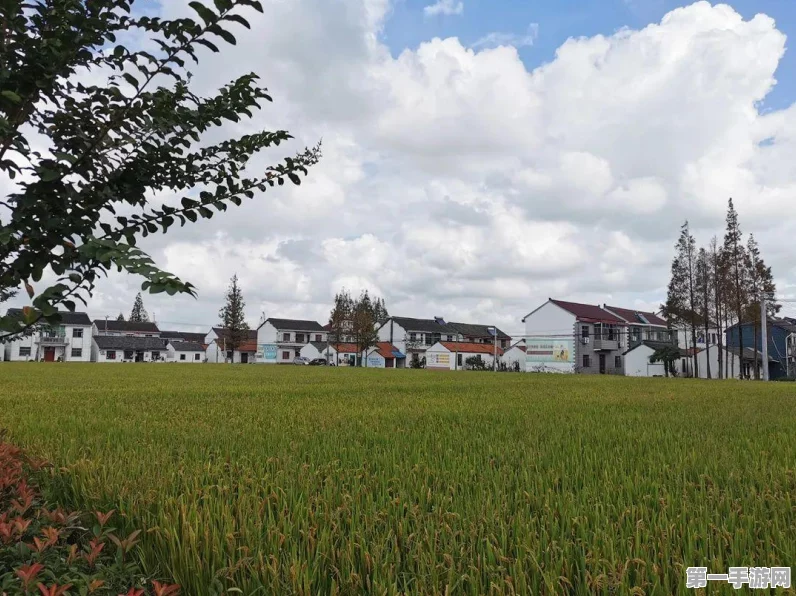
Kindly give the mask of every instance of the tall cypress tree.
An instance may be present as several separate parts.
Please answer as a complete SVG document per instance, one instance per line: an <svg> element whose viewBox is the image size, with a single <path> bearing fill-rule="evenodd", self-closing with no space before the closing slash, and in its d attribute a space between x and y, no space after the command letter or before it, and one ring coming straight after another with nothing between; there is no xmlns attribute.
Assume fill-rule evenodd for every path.
<svg viewBox="0 0 796 596"><path fill-rule="evenodd" d="M116 320L119 321L125 321L124 315L120 312L117 316Z"/></svg>
<svg viewBox="0 0 796 596"><path fill-rule="evenodd" d="M771 267L767 266L761 256L759 246L751 233L746 246L746 267L748 274L747 286L748 294L747 318L753 322L754 336L754 372L755 378L759 380L759 337L761 322L761 300L764 294L767 299L767 316L772 316L779 311L780 306L769 299L776 292L776 286L774 282Z"/></svg>
<svg viewBox="0 0 796 596"><path fill-rule="evenodd" d="M700 320L705 337L705 341L707 353L706 362L706 378L712 378L711 372L709 352L710 348L710 335L709 331L712 311L710 262L706 248L700 248L697 255L695 271L695 283L697 291L697 314Z"/></svg>
<svg viewBox="0 0 796 596"><path fill-rule="evenodd" d="M149 322L148 314L144 306L141 293L139 292L136 297L134 303L130 316L128 320L131 322Z"/></svg>
<svg viewBox="0 0 796 596"><path fill-rule="evenodd" d="M743 357L744 351L743 325L747 299L747 283L748 273L746 265L747 260L737 213L731 197L728 203L728 209L726 219L726 227L723 250L726 260L728 280L731 289L730 300L732 306L731 310L737 321L738 328L740 363L741 368L740 373L744 377Z"/></svg>
<svg viewBox="0 0 796 596"><path fill-rule="evenodd" d="M235 351L242 345L247 338L249 327L245 319L245 315L244 311L245 305L240 287L239 287L236 273L230 280L230 284L226 296L226 302L219 312L221 323L225 331L225 335L222 340L226 351Z"/></svg>
<svg viewBox="0 0 796 596"><path fill-rule="evenodd" d="M696 331L698 323L697 306L696 265L696 242L690 231L688 220L681 226L681 233L675 246L676 254L671 267L671 274L664 311L667 317L686 332L690 333L692 349L696 347ZM698 377L698 363L696 351L692 350L693 375Z"/></svg>
<svg viewBox="0 0 796 596"><path fill-rule="evenodd" d="M353 300L347 290L344 288L335 295L333 308L330 313L329 322L329 341L339 353L340 344L347 342L350 338L352 333Z"/></svg>
<svg viewBox="0 0 796 596"><path fill-rule="evenodd" d="M711 287L711 295L713 299L713 312L718 329L717 338L717 344L718 368L717 375L719 379L724 378L726 374L723 358L723 330L722 326L723 316L724 288L725 287L724 278L723 255L715 235L711 240L708 251L710 283Z"/></svg>

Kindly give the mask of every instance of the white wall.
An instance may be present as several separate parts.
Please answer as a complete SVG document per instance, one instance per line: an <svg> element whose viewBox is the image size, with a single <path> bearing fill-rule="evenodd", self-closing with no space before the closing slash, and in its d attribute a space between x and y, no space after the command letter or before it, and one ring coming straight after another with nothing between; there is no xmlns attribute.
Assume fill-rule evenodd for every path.
<svg viewBox="0 0 796 596"><path fill-rule="evenodd" d="M222 345L221 347L215 339L207 346L205 353L204 353L208 363L242 363L242 353L236 349L233 353L231 361L227 359ZM248 363L253 363L259 361L257 353L247 352L248 354Z"/></svg>
<svg viewBox="0 0 796 596"><path fill-rule="evenodd" d="M489 367L493 366L494 359L493 354L461 352L451 351L440 343L437 343L427 349L425 355L427 369L457 370L467 370L467 359L476 356L480 356L485 365ZM457 366L457 356L460 356L461 362L461 366Z"/></svg>
<svg viewBox="0 0 796 596"><path fill-rule="evenodd" d="M111 363L134 362L134 358L131 360L124 360L124 350L119 349L115 350L101 350L94 344L94 351L96 360L95 361L99 363ZM152 362L152 351L144 351L144 362ZM107 359L107 351L115 351L116 355L116 360L111 360ZM159 350L161 359L165 357L167 353L165 347L163 350Z"/></svg>
<svg viewBox="0 0 796 596"><path fill-rule="evenodd" d="M561 363L557 362L536 362L531 360L531 356L526 354L526 371L533 371L543 366L545 370L561 372L574 372L577 347L574 341L576 337L575 332L576 317L553 303L549 301L525 317L526 347L533 337L558 336L562 339L566 339L566 334L572 334L573 342L572 362Z"/></svg>
<svg viewBox="0 0 796 596"><path fill-rule="evenodd" d="M624 371L626 376L639 377L665 376L665 368L663 363L659 363L651 364L648 359L654 354L654 350L650 347L645 345L640 345L624 355Z"/></svg>
<svg viewBox="0 0 796 596"><path fill-rule="evenodd" d="M719 354L721 354L722 366L728 365L724 371L723 378L741 378L741 365L740 358L735 354L724 349L719 352L718 346L714 345L697 353L697 358L700 378L707 378L707 362L710 358L710 363L711 377L715 379L718 378L719 364Z"/></svg>
<svg viewBox="0 0 796 596"><path fill-rule="evenodd" d="M407 331L392 319L389 319L383 326L378 329L378 341L383 342L391 342L399 351L407 356L408 361L410 358L406 351L406 339L408 335Z"/></svg>
<svg viewBox="0 0 796 596"><path fill-rule="evenodd" d="M525 370L526 359L526 355L525 351L516 346L504 351L501 361L510 369L514 366L515 362L519 364L521 372Z"/></svg>
<svg viewBox="0 0 796 596"><path fill-rule="evenodd" d="M66 341L66 345L51 346L55 351L55 360L83 362L91 361L92 336L93 326L59 325L63 328ZM31 361L44 359L44 347L39 342L40 335L38 332L31 335L17 339L0 347L5 355L5 359L11 361ZM19 356L19 347L30 348L30 356ZM79 356L72 356L72 348L81 349L83 353ZM76 328L82 330L82 338L74 337Z"/></svg>
<svg viewBox="0 0 796 596"><path fill-rule="evenodd" d="M167 357L168 361L184 363L202 363L206 357L206 353L201 351L179 351L175 350L171 342L167 346ZM181 360L181 355L185 355L185 359ZM198 354L199 358L195 359Z"/></svg>

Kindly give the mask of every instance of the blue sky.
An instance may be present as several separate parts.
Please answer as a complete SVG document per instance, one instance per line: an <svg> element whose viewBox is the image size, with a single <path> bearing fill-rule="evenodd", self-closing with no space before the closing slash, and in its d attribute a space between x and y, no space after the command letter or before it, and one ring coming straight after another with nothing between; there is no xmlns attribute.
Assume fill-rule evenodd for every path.
<svg viewBox="0 0 796 596"><path fill-rule="evenodd" d="M664 15L673 9L694 3L679 0L463 0L462 14L426 16L423 8L435 0L398 0L385 27L383 40L395 56L406 48L414 48L419 44L434 37L457 37L467 46L494 32L524 36L532 23L538 24L537 36L533 45L518 48L520 55L528 70L552 60L556 50L567 38L603 34L608 35L623 27L639 29L653 22L659 22ZM789 42L796 34L796 0L734 0L728 3L746 19L763 12L776 20L777 28L788 36ZM763 109L779 109L790 105L796 98L796 81L786 73L796 73L796 52L788 51L780 64L777 74L778 85L766 99Z"/></svg>

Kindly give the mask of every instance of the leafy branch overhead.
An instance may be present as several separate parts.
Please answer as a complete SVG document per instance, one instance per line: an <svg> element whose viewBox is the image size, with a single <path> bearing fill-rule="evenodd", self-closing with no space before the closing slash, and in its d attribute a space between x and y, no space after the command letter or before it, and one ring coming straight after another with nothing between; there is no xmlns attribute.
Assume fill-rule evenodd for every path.
<svg viewBox="0 0 796 596"><path fill-rule="evenodd" d="M207 98L190 91L191 67L199 64L203 47L217 53L223 43L236 44L232 29L250 26L243 14L248 10L263 11L259 0L220 0L189 3L197 17L169 20L133 15L133 0L64 0L57 2L10 0L4 8L0 76L0 169L17 183L15 190L0 199L0 291L24 288L33 302L22 322L0 316L0 338L6 338L41 320L57 323L59 306L74 311L76 299L85 304L99 278L113 268L143 276L143 291L196 294L194 286L161 269L137 244L138 238L168 231L170 227L208 218L287 180L296 185L320 157L320 144L252 174L249 161L260 151L292 139L287 130L262 131L212 144L202 143L208 131L251 116L271 97L253 72L237 78ZM157 50L131 49L118 42L117 35L138 31L152 42L140 46ZM183 195L178 206L152 202L152 195L163 192ZM33 290L49 266L59 279L41 291ZM101 80L98 84L85 83L86 72Z"/></svg>

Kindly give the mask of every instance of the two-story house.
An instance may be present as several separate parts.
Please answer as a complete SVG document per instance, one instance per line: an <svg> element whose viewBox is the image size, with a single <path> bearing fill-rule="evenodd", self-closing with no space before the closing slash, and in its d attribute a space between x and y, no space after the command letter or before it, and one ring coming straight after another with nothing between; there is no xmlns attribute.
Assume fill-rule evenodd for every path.
<svg viewBox="0 0 796 596"><path fill-rule="evenodd" d="M447 325L457 330L461 341L469 343L486 344L495 344L495 333L497 333L497 344L499 348L503 350L508 349L511 344L511 337L497 327L486 325L448 322Z"/></svg>
<svg viewBox="0 0 796 596"><path fill-rule="evenodd" d="M727 329L725 334L726 340L725 345L730 354L730 368L725 372L725 376L748 378L762 378L762 332L759 325L755 326L751 321L742 324L735 324ZM796 375L796 368L794 364L793 339L796 335L796 325L792 319L771 317L767 323L767 342L769 362L769 375L771 379ZM714 377L718 368L718 356L712 355L715 350L711 349L711 365ZM741 337L743 338L744 354L740 354ZM735 354L734 363L731 354Z"/></svg>
<svg viewBox="0 0 796 596"><path fill-rule="evenodd" d="M228 330L221 327L213 327L205 336L202 343L206 346L206 361L212 363L237 363L246 364L255 362L257 353L257 330L246 330L243 340L233 351Z"/></svg>
<svg viewBox="0 0 796 596"><path fill-rule="evenodd" d="M93 323L93 335L98 336L115 336L138 337L160 337L160 331L154 322L141 322L121 321L113 319L96 319Z"/></svg>
<svg viewBox="0 0 796 596"><path fill-rule="evenodd" d="M624 330L627 324L626 320L599 306L551 299L522 318L526 329L526 371L577 372L589 374L623 374L622 354L627 345Z"/></svg>
<svg viewBox="0 0 796 596"><path fill-rule="evenodd" d="M91 358L92 324L87 314L82 312L72 312L60 311L61 322L56 325L41 325L31 334L17 338L1 347L4 351L5 360L12 361L45 361L88 362ZM13 308L7 310L7 315L22 317L22 310Z"/></svg>
<svg viewBox="0 0 796 596"><path fill-rule="evenodd" d="M257 361L268 364L291 364L296 357L301 356L301 349L312 342L322 344L327 341L328 331L317 321L274 318L268 318L261 324L256 333L257 353Z"/></svg>
<svg viewBox="0 0 796 596"><path fill-rule="evenodd" d="M439 317L432 319L421 319L405 317L390 317L377 327L377 334L380 342L387 342L395 346L399 352L405 355L407 367L414 361L416 366L424 361L426 350L438 342L443 341L453 342L462 340L458 330Z"/></svg>

